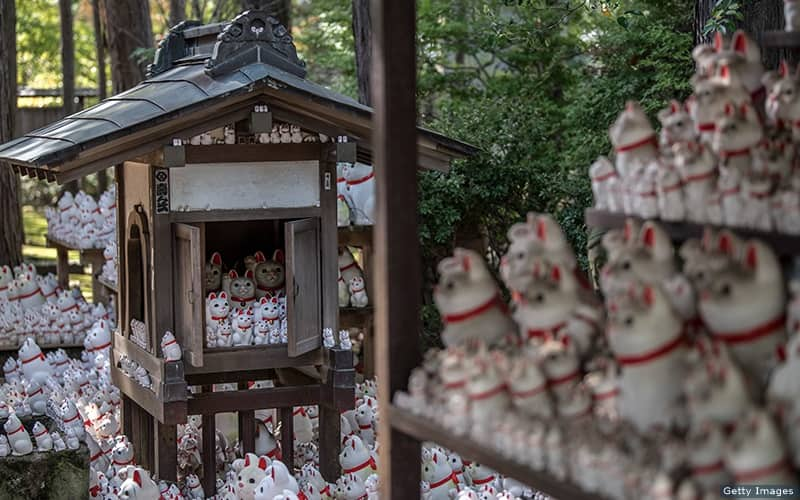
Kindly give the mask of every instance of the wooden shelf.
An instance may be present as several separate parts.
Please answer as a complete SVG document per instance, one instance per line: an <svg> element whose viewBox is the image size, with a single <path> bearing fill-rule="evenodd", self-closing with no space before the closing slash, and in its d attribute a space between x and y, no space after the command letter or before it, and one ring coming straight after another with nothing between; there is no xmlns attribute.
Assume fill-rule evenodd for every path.
<svg viewBox="0 0 800 500"><path fill-rule="evenodd" d="M476 443L465 437L454 435L446 429L428 419L421 417L392 405L390 409L390 421L393 428L407 435L422 441L430 441L456 452L464 458L476 461L493 469L502 474L513 478L543 493L562 500L596 500L602 497L596 494L586 492L571 483L558 480L545 472L534 470L526 465L496 454L482 445Z"/></svg>
<svg viewBox="0 0 800 500"><path fill-rule="evenodd" d="M775 48L800 49L800 32L793 32L781 30L777 30L773 31L767 31L763 33L762 44L764 47Z"/></svg>
<svg viewBox="0 0 800 500"><path fill-rule="evenodd" d="M768 243L779 256L792 256L800 254L800 236L794 236L773 232L766 232L749 229L723 226L709 226L715 229L728 229L744 239L756 238ZM585 219L587 226L596 228L611 229L622 228L626 219L632 218L643 222L643 218L593 209L587 209L585 213ZM667 232L674 241L681 242L691 238L701 238L705 225L686 222L668 222L655 219Z"/></svg>
<svg viewBox="0 0 800 500"><path fill-rule="evenodd" d="M339 328L343 329L354 328L361 328L365 329L371 326L374 316L374 310L372 306L368 306L364 308L358 308L348 307L339 309Z"/></svg>
<svg viewBox="0 0 800 500"><path fill-rule="evenodd" d="M79 248L69 244L52 236L48 235L46 238L47 245L51 247L62 248L69 250L75 250L80 252L83 254L97 254L102 256L104 248Z"/></svg>
<svg viewBox="0 0 800 500"><path fill-rule="evenodd" d="M100 275L98 275L96 279L99 283L105 287L111 292L115 294L119 294L117 285L112 283L105 278L104 278Z"/></svg>

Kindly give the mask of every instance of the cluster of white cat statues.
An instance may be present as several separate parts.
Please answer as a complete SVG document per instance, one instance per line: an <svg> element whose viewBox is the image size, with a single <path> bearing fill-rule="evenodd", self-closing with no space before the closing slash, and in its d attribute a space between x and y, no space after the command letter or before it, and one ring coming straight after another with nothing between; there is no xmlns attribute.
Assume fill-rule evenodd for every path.
<svg viewBox="0 0 800 500"><path fill-rule="evenodd" d="M375 201L375 186L374 171L371 165L358 162L354 163L341 162L337 164L337 221L339 227L356 226L374 225Z"/></svg>
<svg viewBox="0 0 800 500"><path fill-rule="evenodd" d="M102 193L98 200L82 191L74 195L70 192L65 192L59 200L56 207L47 207L44 214L48 224L48 235L74 248L82 249L99 248L104 248L108 242L116 239L116 185L112 184L110 188Z"/></svg>
<svg viewBox="0 0 800 500"><path fill-rule="evenodd" d="M114 316L113 304L108 308L102 304L91 305L83 297L78 289L64 290L59 289L54 275L39 276L34 265L25 263L12 269L10 266L0 266L0 344L4 347L16 347L26 338L30 336L43 345L50 345L80 344L85 342L87 334L98 324L104 328L111 328Z"/></svg>
<svg viewBox="0 0 800 500"><path fill-rule="evenodd" d="M338 279L338 297L339 307L346 307L363 308L369 306L369 300L363 271L349 248L345 246L341 246L338 250L338 264L339 268Z"/></svg>
<svg viewBox="0 0 800 500"><path fill-rule="evenodd" d="M224 273L221 254L214 252L206 265L206 344L208 348L277 344L286 344L288 332L285 285L284 252L276 249L271 258L268 258L260 251L244 259L246 271L241 277L235 269Z"/></svg>
<svg viewBox="0 0 800 500"><path fill-rule="evenodd" d="M589 168L596 208L647 218L739 227L798 235L800 231L800 171L795 166L798 155L800 112L800 79L783 63L778 71L764 72L759 47L744 32L738 31L728 43L718 34L713 45L699 45L693 52L697 70L691 81L695 92L685 103L674 101L658 114L661 128L657 133L643 109L635 102L629 102L610 129L609 135L614 148L613 162L602 156Z"/></svg>
<svg viewBox="0 0 800 500"><path fill-rule="evenodd" d="M261 133L252 138L256 142L260 144L275 144L308 143L327 142L330 138L322 134L312 133L304 130L299 126L287 123L274 123L270 132ZM230 125L224 127L208 131L193 137L189 139L180 141L180 143L193 145L238 144L238 139L234 125ZM257 109L256 112L264 112L265 110Z"/></svg>
<svg viewBox="0 0 800 500"><path fill-rule="evenodd" d="M530 214L526 222L511 227L509 251L501 260L501 275L513 299L508 306L483 259L472 251L459 249L439 265L440 277L434 296L442 317L444 350L428 352L423 365L412 372L407 393L397 393L395 403L517 460L610 498L715 498L722 483L796 484L800 457L800 384L800 283L791 285L796 296L787 300L781 267L771 248L757 240L742 241L729 231L707 231L702 240L689 240L676 252L669 237L657 223L627 221L624 230L609 231L602 240L608 258L599 275L605 301L601 304L584 286L563 233L550 216Z"/></svg>

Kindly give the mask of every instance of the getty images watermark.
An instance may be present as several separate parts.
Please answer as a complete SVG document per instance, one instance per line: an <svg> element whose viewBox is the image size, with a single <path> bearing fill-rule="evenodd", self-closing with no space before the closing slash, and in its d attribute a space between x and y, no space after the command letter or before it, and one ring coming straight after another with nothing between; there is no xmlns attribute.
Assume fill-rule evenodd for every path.
<svg viewBox="0 0 800 500"><path fill-rule="evenodd" d="M725 485L720 488L721 497L726 498L759 498L763 499L772 498L800 498L800 487L784 485Z"/></svg>

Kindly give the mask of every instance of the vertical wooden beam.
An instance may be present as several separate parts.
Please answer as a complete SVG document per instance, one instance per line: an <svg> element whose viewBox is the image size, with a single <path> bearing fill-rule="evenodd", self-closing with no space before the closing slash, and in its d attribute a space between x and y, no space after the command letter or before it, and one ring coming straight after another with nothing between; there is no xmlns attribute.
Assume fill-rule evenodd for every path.
<svg viewBox="0 0 800 500"><path fill-rule="evenodd" d="M121 394L121 408L122 428L124 435L132 437L133 435L133 429L132 408L133 402L128 396ZM139 450L134 450L135 452Z"/></svg>
<svg viewBox="0 0 800 500"><path fill-rule="evenodd" d="M203 442L202 449L203 471L202 485L206 496L211 498L216 492L216 436L215 415L202 415L202 434Z"/></svg>
<svg viewBox="0 0 800 500"><path fill-rule="evenodd" d="M421 361L418 347L420 302L420 262L416 210L408 210L417 205L417 185L415 23L416 8L413 0L372 0L373 29L372 93L375 112L373 118L376 185L376 222L374 232L375 260L376 364L378 372L380 408L389 408L394 391L405 388L410 371ZM380 420L379 431L381 451L380 470L382 499L417 497L420 478L420 443L392 429L389 413L385 412Z"/></svg>
<svg viewBox="0 0 800 500"><path fill-rule="evenodd" d="M243 453L255 453L255 417L254 410L238 411L239 427L240 435L239 435L242 446Z"/></svg>
<svg viewBox="0 0 800 500"><path fill-rule="evenodd" d="M331 328L336 333L338 322L338 244L336 174L334 144L323 144L320 150L319 170L320 174L320 188L321 226L320 245L322 253L321 261L322 297L322 328Z"/></svg>
<svg viewBox="0 0 800 500"><path fill-rule="evenodd" d="M155 434L155 441L154 445L156 457L155 458L156 468L155 472L160 479L174 482L177 481L177 426L173 425L166 425L156 421L155 423L157 432Z"/></svg>
<svg viewBox="0 0 800 500"><path fill-rule="evenodd" d="M290 468L290 471L294 466L294 449L293 445L294 441L293 422L293 407L285 407L279 409L281 424L281 444L282 460L286 466Z"/></svg>
<svg viewBox="0 0 800 500"><path fill-rule="evenodd" d="M321 404L318 408L319 416L319 446L320 472L327 481L333 482L340 477L341 470L338 458L339 451L341 444L341 427L340 412L336 409Z"/></svg>
<svg viewBox="0 0 800 500"><path fill-rule="evenodd" d="M57 257L57 278L58 284L62 289L67 290L69 286L69 271L68 250L64 247L60 245L56 245Z"/></svg>

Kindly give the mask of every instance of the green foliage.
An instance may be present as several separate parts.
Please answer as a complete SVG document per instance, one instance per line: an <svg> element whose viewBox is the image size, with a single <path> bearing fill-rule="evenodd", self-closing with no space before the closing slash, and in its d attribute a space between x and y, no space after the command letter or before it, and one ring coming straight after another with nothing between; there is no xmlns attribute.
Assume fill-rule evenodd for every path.
<svg viewBox="0 0 800 500"><path fill-rule="evenodd" d="M489 262L496 265L507 245L505 232L512 223L522 220L528 211L554 213L566 231L585 268L586 239L583 211L593 201L586 169L597 156L610 151L607 129L627 99L637 98L652 115L671 98L685 99L690 91L688 80L692 72L690 1L632 1L600 6L570 2L527 1L521 6L507 7L505 1L487 2L426 0L420 2L419 36L420 56L419 98L424 123L482 148L482 154L457 164L450 174L428 173L420 174L420 228L426 284L434 282L436 262L462 242L460 233L469 228L480 228L487 242ZM428 288L423 296L428 306L423 314L426 343L437 329Z"/></svg>
<svg viewBox="0 0 800 500"><path fill-rule="evenodd" d="M25 0L17 2L17 20L18 84L23 87L54 88L61 86L61 69L60 18L57 0ZM92 20L91 2L87 0L73 0L75 47L76 87L95 88L97 79L97 68L95 60L95 41Z"/></svg>
<svg viewBox="0 0 800 500"><path fill-rule="evenodd" d="M708 20L703 28L703 35L707 36L715 32L720 32L727 35L736 29L737 23L743 21L744 17L741 4L738 0L718 0L715 5Z"/></svg>

